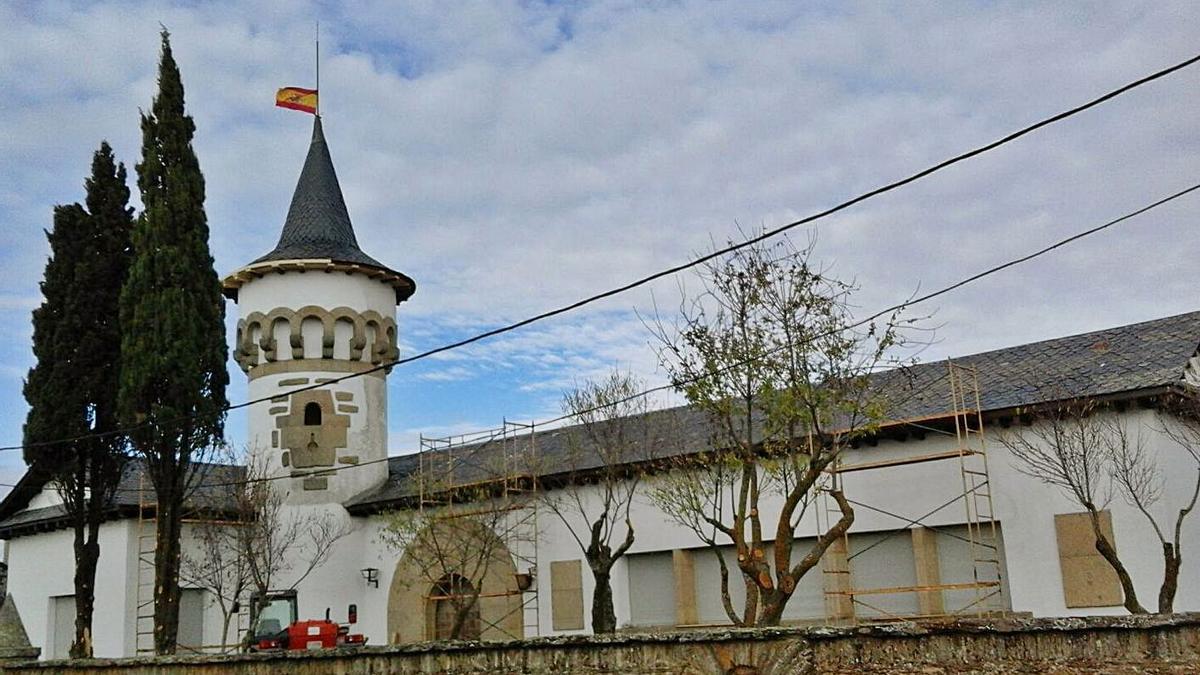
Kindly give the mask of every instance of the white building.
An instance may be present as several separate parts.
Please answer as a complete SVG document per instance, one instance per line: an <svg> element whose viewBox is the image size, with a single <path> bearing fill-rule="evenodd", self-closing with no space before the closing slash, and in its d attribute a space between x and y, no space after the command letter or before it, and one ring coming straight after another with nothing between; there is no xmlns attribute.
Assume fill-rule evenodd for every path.
<svg viewBox="0 0 1200 675"><path fill-rule="evenodd" d="M237 303L240 318L233 351L257 403L249 410L249 443L285 491L291 508L332 514L353 528L325 563L296 587L300 617L345 619L347 604L357 605L358 625L372 644L436 638L438 590L421 579L411 560L379 540L388 510L420 506L423 462L450 462L450 450L387 458L387 368L376 368L396 357L396 306L413 294L415 282L363 253L355 238L318 118L311 147L277 248L226 278L226 294ZM830 548L824 563L802 579L784 617L791 621L874 619L970 611L980 589L999 589L985 605L990 609L1048 616L1122 613L1120 587L1097 552L1079 506L1054 489L1015 470L1014 461L996 442L986 445L988 506L967 516L963 486L983 455L962 456L958 449L979 441L956 436L946 362L880 375L877 383L899 402L873 441L847 452L841 477L858 513L846 546ZM957 358L955 363L977 373L984 427L1027 433L1020 421L1041 388L1054 387L1113 403L1115 413L1143 435L1166 481L1157 515L1168 518L1189 499L1197 471L1195 460L1160 432L1158 401L1190 385L1200 338L1200 312ZM502 563L481 580L480 633L487 639L589 631L592 579L577 543L553 516L542 512L535 539L513 541ZM612 572L617 621L630 628L724 624L714 554L643 499L634 504L635 544ZM43 649L43 658L64 657L73 635L73 562L70 529L53 488L26 476L0 505L0 537L6 540L9 591L33 644ZM94 643L96 656L132 655L148 646L146 541L150 526L135 462L101 532ZM1161 546L1142 514L1117 497L1107 506L1115 543L1144 603L1153 606L1162 572ZM221 615L203 590L187 589L181 611L181 646L219 645ZM551 473L568 432L505 430L517 444L534 444ZM1185 557L1175 610L1200 611L1200 566ZM994 562L979 563L973 526L997 527ZM698 415L682 410L682 437L701 450L707 436ZM206 474L212 483L234 482L244 474L239 467L215 467ZM1185 524L1183 551L1200 550L1200 518ZM820 508L813 508L799 530L816 534ZM476 446L470 452L503 458L503 445Z"/></svg>

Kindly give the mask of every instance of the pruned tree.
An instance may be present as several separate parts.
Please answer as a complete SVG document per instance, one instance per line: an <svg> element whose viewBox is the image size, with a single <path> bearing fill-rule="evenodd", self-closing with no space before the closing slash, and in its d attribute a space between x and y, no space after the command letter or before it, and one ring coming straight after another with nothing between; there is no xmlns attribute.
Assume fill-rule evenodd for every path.
<svg viewBox="0 0 1200 675"><path fill-rule="evenodd" d="M208 590L223 616L222 645L229 648L229 626L250 592L264 597L268 592L295 588L314 571L325 564L335 549L335 544L353 531L352 525L329 510L309 507L291 507L286 504L287 490L271 479L265 458L250 454L246 459L244 479L217 490L206 490L194 499L202 511L210 516L194 525L196 545L183 559L180 573L190 584ZM250 626L258 617L250 616Z"/></svg>
<svg viewBox="0 0 1200 675"><path fill-rule="evenodd" d="M418 584L433 610L429 615L432 621L431 639L478 639L485 627L481 624L498 625L481 617L480 596L493 572L513 565L514 549L532 544L537 536L534 499L525 478L533 468L531 461L520 449L514 450L501 440L491 440L452 454L443 450L431 451L420 472L421 504L387 513L378 539L403 555L417 575L410 583ZM449 608L448 622L442 620L438 607ZM513 481L522 481L522 489L511 490ZM522 611L520 602L514 611Z"/></svg>
<svg viewBox="0 0 1200 675"><path fill-rule="evenodd" d="M133 229L134 256L120 298L121 366L117 401L122 422L129 427L132 446L143 460L156 494L156 529L154 603L154 647L158 654L173 654L176 648L180 596L179 575L183 504L196 477L194 468L206 452L217 446L223 437L227 383L224 302L208 245L209 232L204 209L205 183L191 143L196 125L185 112L183 86L165 28L162 32L157 92L150 111L142 114L142 161L137 165L138 181L144 208Z"/></svg>
<svg viewBox="0 0 1200 675"><path fill-rule="evenodd" d="M603 380L587 383L563 395L563 409L577 425L564 433L565 450L545 472L555 476L554 484L541 496L547 507L564 525L584 554L595 581L592 604L592 630L596 633L611 633L617 629L610 578L613 565L628 551L635 541L635 528L629 513L642 483L645 467L660 454L659 449L676 438L670 429L668 412L651 413L646 397L640 395L643 383L631 374L614 371Z"/></svg>
<svg viewBox="0 0 1200 675"><path fill-rule="evenodd" d="M1126 424L1112 423L1113 438L1108 450L1112 476L1125 501L1141 513L1152 528L1161 545L1164 568L1157 604L1157 613L1172 613L1183 559L1182 544L1183 523L1194 509L1200 496L1200 404L1194 391L1189 390L1179 395L1170 397L1160 415L1159 431L1165 434L1190 460L1195 472L1172 474L1171 480L1190 486L1189 494L1175 512L1161 522L1154 512L1163 499L1167 481L1154 453L1148 447L1141 428L1131 433Z"/></svg>
<svg viewBox="0 0 1200 675"><path fill-rule="evenodd" d="M100 551L99 532L126 464L126 440L118 432L115 373L120 369L120 327L117 301L129 267L132 219L125 168L115 160L110 146L103 141L93 157L91 175L86 181L86 207L76 204L55 207L53 229L46 233L52 249L41 288L45 300L33 313L33 350L37 361L24 384L24 394L30 406L24 428L25 460L35 475L42 475L55 486L70 520L74 537L75 636L69 654L74 658L91 657L95 578ZM69 436L73 441L52 442Z"/></svg>
<svg viewBox="0 0 1200 675"><path fill-rule="evenodd" d="M849 304L856 287L812 266L813 241L802 249L785 240L773 245L756 244L705 264L701 270L702 293L682 302L678 318L669 325L660 318L651 327L658 341L660 361L691 405L706 416L712 432L712 451L690 457L677 471L660 478L650 495L662 510L715 551L721 568L721 597L727 616L735 625L777 625L800 579L817 565L827 548L851 526L855 513L839 489L828 490L841 516L817 537L809 551L796 560L792 551L797 529L827 470L850 443L875 430L885 408L868 375L895 359L890 355L903 343L899 315L855 328ZM731 543L736 552L736 568L746 589L744 607L734 608L730 595L730 570L720 547Z"/></svg>
<svg viewBox="0 0 1200 675"><path fill-rule="evenodd" d="M1103 529L1101 515L1113 498L1115 458L1126 464L1126 478L1142 500L1151 496L1143 492L1150 485L1144 481L1145 456L1141 448L1129 445L1131 440L1123 420L1101 410L1094 399L1059 395L1043 396L1048 401L1038 407L1025 428L998 434L997 439L1015 458L1014 466L1019 472L1052 486L1077 503L1088 513L1095 540L1095 548L1114 570L1123 591L1123 604L1130 613L1147 613L1139 601L1131 576Z"/></svg>

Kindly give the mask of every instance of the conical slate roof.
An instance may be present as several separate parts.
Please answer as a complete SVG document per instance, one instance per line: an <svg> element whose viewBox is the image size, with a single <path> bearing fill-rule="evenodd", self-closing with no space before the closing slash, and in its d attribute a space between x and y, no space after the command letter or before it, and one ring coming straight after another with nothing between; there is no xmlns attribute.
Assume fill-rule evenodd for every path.
<svg viewBox="0 0 1200 675"><path fill-rule="evenodd" d="M365 264L387 270L386 266L367 255L359 248L322 129L321 117L316 116L314 126L312 140L287 216L279 242L273 250L252 263L290 260L327 259L337 262Z"/></svg>

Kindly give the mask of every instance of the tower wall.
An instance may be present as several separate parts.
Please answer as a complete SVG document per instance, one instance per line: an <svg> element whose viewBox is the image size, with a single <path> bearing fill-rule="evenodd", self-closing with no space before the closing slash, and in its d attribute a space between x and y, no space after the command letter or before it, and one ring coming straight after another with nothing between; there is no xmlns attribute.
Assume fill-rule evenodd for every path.
<svg viewBox="0 0 1200 675"><path fill-rule="evenodd" d="M270 398L248 410L251 456L273 475L291 475L293 479L280 482L290 487L289 502L297 504L343 502L382 483L387 478L387 403L386 370L360 374L397 357L395 311L396 295L394 287L361 273L293 271L262 276L241 286L238 297L239 317L233 357L248 376L251 399ZM360 376L309 391L289 392L355 373Z"/></svg>

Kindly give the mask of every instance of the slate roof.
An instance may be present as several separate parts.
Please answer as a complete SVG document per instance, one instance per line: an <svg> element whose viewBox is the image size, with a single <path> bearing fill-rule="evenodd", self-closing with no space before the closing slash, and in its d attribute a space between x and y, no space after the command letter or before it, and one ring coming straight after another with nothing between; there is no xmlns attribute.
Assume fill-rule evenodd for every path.
<svg viewBox="0 0 1200 675"><path fill-rule="evenodd" d="M972 367L978 371L981 408L985 411L995 411L1033 404L1056 392L1075 397L1103 396L1181 383L1190 358L1195 355L1200 344L1200 311L954 358L954 364ZM945 414L949 408L948 367L944 360L881 373L875 377L876 385L890 398L889 418L896 420L912 420Z"/></svg>
<svg viewBox="0 0 1200 675"><path fill-rule="evenodd" d="M30 500L43 486L38 485L36 490L26 491L23 496L14 489L0 505L0 538L10 538L32 528L51 529L68 526L66 508L61 504L29 510L23 510ZM200 482L187 501L190 506L202 506L218 511L231 511L234 507L231 488L224 484L244 479L246 469L242 466L207 463L197 466ZM115 516L135 513L139 505L145 466L143 461L135 459L128 462L109 508ZM153 501L153 489L147 476L144 485L148 493L148 501Z"/></svg>
<svg viewBox="0 0 1200 675"><path fill-rule="evenodd" d="M388 267L366 254L359 248L322 128L321 117L315 117L311 143L287 216L279 241L274 249L250 264L272 261L312 259L327 259L338 262L363 264L391 271Z"/></svg>
<svg viewBox="0 0 1200 675"><path fill-rule="evenodd" d="M1134 393L1181 384L1190 359L1200 345L1200 311L1155 320L953 358L953 363L977 369L982 411L994 413L1045 401L1048 391L1086 397ZM947 361L938 361L874 374L872 382L889 402L885 426L948 417L951 408ZM703 415L686 406L652 413L649 434L655 439L656 458L702 451L711 447L708 423ZM536 433L537 473L550 476L557 472L600 467L599 456L582 457L570 439L579 438L580 428L566 427ZM351 513L367 513L417 495L418 456L406 455L389 459L389 478L383 485L352 500L347 506ZM495 475L504 444L494 442L456 449L454 482L484 480ZM441 456L439 467L449 466L448 460Z"/></svg>

